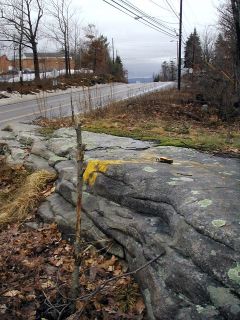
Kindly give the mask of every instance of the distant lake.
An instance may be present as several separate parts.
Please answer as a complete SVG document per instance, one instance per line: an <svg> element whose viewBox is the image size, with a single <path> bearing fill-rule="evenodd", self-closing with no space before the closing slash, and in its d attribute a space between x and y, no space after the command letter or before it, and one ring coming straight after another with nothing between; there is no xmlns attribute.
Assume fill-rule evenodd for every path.
<svg viewBox="0 0 240 320"><path fill-rule="evenodd" d="M135 78L130 78L128 79L128 83L146 83L153 82L153 78L151 77L139 77Z"/></svg>

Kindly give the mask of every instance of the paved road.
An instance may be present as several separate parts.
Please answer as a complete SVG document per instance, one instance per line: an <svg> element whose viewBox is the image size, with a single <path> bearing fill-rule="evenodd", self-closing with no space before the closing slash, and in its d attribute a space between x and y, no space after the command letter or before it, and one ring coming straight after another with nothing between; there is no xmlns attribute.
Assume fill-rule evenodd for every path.
<svg viewBox="0 0 240 320"><path fill-rule="evenodd" d="M166 83L157 83L135 84L123 84L117 83L109 85L97 85L93 87L76 89L55 93L43 93L33 97L26 97L20 98L16 101L8 100L0 100L0 128L10 122L21 121L28 121L39 116L45 116L52 117L71 115L70 100L71 102L71 96L76 113L82 113L94 108L101 107L108 104L108 103L125 99L152 91L168 88L174 86L174 82L168 82Z"/></svg>

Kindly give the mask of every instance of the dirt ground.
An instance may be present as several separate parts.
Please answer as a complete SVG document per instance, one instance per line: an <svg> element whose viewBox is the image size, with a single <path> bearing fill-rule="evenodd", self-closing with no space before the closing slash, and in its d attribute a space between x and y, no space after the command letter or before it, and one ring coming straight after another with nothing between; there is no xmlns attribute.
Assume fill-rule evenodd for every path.
<svg viewBox="0 0 240 320"><path fill-rule="evenodd" d="M106 243L105 249L99 249L96 243L82 242L81 251L81 264L79 297L76 302L76 312L71 315L71 300L70 296L72 273L74 264L73 253L73 245L69 242L64 240L56 225L52 224L41 225L36 223L36 213L39 202L54 191L54 183L47 183L39 195L38 201L23 221L21 216L16 223L0 224L0 245L1 249L0 264L0 320L34 320L46 319L51 320L72 319L134 319L145 319L145 306L138 287L130 275L123 276L127 270L127 265L116 257L107 253L112 243ZM6 165L1 168L0 191L0 219L3 206L11 203L12 199L18 195L26 180L32 174L22 166L14 166ZM115 281L106 282L115 277Z"/></svg>

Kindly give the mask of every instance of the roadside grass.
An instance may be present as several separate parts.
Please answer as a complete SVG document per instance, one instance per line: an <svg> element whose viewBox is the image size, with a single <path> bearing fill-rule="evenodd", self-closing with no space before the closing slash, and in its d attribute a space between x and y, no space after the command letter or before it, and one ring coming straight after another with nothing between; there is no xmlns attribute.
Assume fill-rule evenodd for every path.
<svg viewBox="0 0 240 320"><path fill-rule="evenodd" d="M207 112L202 110L200 102L195 100L196 95L196 91L190 89L186 89L180 92L175 89L151 93L143 96L129 99L121 102L113 103L106 107L92 110L80 117L84 130L100 133L112 134L112 135L128 137L141 140L149 140L153 141L160 146L172 146L192 148L205 151L224 153L240 155L240 126L239 119L231 119L231 121L224 122L219 118L217 109L213 106L209 105ZM45 128L40 130L50 131L60 127L67 127L71 126L71 122L70 118L47 119L43 118L37 122Z"/></svg>

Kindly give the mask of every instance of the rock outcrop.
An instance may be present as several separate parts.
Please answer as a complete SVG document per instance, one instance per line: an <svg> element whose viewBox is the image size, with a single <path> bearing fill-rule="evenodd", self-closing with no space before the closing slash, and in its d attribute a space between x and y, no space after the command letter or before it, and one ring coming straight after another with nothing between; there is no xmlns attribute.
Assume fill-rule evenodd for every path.
<svg viewBox="0 0 240 320"><path fill-rule="evenodd" d="M188 149L169 147L156 147L151 144L130 139L84 132L83 139L87 146L86 154L87 166L84 176L83 215L83 233L86 237L103 245L109 244L109 251L127 260L130 269L134 270L157 257L159 258L135 275L144 295L149 319L169 320L240 319L240 160L216 157ZM50 196L39 208L39 216L46 221L56 221L67 234L72 234L75 221L76 186L75 149L75 134L73 129L58 129L49 140L39 135L31 136L31 147L32 153L27 160L27 164L35 168L43 167L58 171L59 177L56 184L56 193ZM171 157L175 161L172 165L155 162L160 156ZM27 137L26 133L22 132L21 137ZM24 142L18 138L17 143Z"/></svg>

